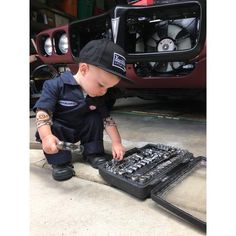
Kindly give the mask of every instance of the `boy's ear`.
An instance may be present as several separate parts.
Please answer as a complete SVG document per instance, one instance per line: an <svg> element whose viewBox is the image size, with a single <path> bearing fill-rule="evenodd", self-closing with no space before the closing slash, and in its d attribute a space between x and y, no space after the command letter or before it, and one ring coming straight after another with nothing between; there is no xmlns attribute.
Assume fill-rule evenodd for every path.
<svg viewBox="0 0 236 236"><path fill-rule="evenodd" d="M83 76L87 74L85 73L87 73L89 68L87 63L80 63L79 68L80 72Z"/></svg>

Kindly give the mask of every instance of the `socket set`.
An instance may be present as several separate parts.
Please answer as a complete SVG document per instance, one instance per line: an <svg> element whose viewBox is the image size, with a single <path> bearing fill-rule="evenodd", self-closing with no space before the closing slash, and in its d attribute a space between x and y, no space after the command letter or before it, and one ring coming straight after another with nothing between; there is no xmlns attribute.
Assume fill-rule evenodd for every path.
<svg viewBox="0 0 236 236"><path fill-rule="evenodd" d="M148 144L141 148L135 148L127 151L123 160L121 161L117 161L113 159L99 166L99 173L103 178L106 181L111 185L128 193L140 199L145 199L149 197L164 209L173 214L181 218L202 230L202 231L206 231L206 222L197 216L186 211L166 200L165 196L167 192L177 186L196 170L200 166L206 166L206 158L201 156L195 157L189 151L174 147L161 144ZM201 176L198 183L201 187L201 181L199 181L205 177ZM197 202L192 198L185 201ZM182 200L183 202L186 191L184 191ZM192 183L188 186L195 186L196 183Z"/></svg>
<svg viewBox="0 0 236 236"><path fill-rule="evenodd" d="M109 184L130 194L140 199L145 199L149 197L164 209L173 214L181 218L202 230L202 231L206 231L206 223L202 218L195 214L190 214L191 210L187 209L186 211L166 199L166 194L173 189L181 184L189 176L194 173L200 167L206 166L206 158L201 156L195 158L192 153L186 150L162 144L148 144L141 148L134 148L126 152L124 159L121 161L117 161L113 159L99 166L99 173ZM187 200L185 194L187 193L185 189L181 198L181 201L191 202L194 203L199 198L199 194L196 198L192 197ZM203 175L199 175L198 184L201 188L202 185ZM196 182L194 183L190 182L189 186L193 186L197 187ZM173 199L179 199L175 194Z"/></svg>
<svg viewBox="0 0 236 236"><path fill-rule="evenodd" d="M144 199L150 196L151 189L160 182L162 181L166 174L174 168L182 163L188 162L193 158L193 154L185 150L178 148L161 144L148 144L141 148L135 148L128 151L122 161L117 161L113 159L100 166L99 167L99 173L106 181L112 185L125 191L141 199Z"/></svg>

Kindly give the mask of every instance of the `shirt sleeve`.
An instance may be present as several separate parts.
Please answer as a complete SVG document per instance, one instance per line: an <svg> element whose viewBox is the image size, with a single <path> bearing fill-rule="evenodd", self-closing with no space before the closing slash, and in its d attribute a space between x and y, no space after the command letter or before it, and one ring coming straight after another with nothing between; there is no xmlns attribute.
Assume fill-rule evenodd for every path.
<svg viewBox="0 0 236 236"><path fill-rule="evenodd" d="M103 97L98 98L101 99L99 104L98 109L103 119L104 119L110 116L110 114L108 110L107 106L105 102L105 98Z"/></svg>
<svg viewBox="0 0 236 236"><path fill-rule="evenodd" d="M54 112L55 111L55 107L58 99L59 91L59 87L57 81L57 79L53 79L45 81L43 86L42 93L39 99L36 103L34 107L33 106L33 110L35 113L37 109L42 109L47 111Z"/></svg>

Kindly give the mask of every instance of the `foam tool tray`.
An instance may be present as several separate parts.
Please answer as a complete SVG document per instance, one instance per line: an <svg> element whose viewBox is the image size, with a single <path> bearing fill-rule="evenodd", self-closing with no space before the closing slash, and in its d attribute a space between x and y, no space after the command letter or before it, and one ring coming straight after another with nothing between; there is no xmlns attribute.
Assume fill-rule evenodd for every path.
<svg viewBox="0 0 236 236"><path fill-rule="evenodd" d="M107 162L99 167L99 172L102 177L109 183L114 186L123 190L137 197L137 198L144 199L150 196L151 189L159 183L164 178L166 173L167 173L175 167L182 163L188 162L194 155L186 150L184 150L168 146L161 144L149 144L141 148L135 148L128 151L122 161L110 160L112 161Z"/></svg>
<svg viewBox="0 0 236 236"><path fill-rule="evenodd" d="M206 161L205 157L194 157L192 153L187 150L161 144L148 144L143 147L132 149L126 152L124 159L121 161L111 160L99 166L99 173L103 178L106 181L111 185L124 191L140 199L145 199L150 197L162 207L205 231L206 225L204 219L200 217L195 217L192 213L190 208L197 209L196 206L189 206L191 211L187 212L188 206L184 207L178 207L185 205L182 203L177 203L170 201L176 198L172 196L172 192L175 192L176 187L191 173ZM193 197L188 197L191 199L186 199L186 203L191 203ZM186 187L192 192L190 186L189 188L190 182ZM186 190L178 190L178 191L184 194ZM204 205L201 201L200 206ZM182 196L180 200L184 201Z"/></svg>

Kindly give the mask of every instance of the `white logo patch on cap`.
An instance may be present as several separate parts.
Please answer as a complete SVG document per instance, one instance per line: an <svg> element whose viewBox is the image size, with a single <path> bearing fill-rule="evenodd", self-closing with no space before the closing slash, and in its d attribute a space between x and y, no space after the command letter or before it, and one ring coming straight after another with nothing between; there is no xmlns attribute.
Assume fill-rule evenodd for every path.
<svg viewBox="0 0 236 236"><path fill-rule="evenodd" d="M126 64L125 60L126 61L125 57L124 57L121 55L117 53L114 53L113 55L113 59L112 66L114 66L124 71L125 73L126 69Z"/></svg>

